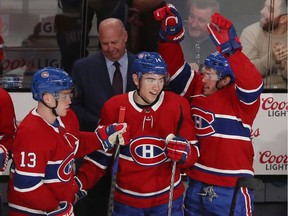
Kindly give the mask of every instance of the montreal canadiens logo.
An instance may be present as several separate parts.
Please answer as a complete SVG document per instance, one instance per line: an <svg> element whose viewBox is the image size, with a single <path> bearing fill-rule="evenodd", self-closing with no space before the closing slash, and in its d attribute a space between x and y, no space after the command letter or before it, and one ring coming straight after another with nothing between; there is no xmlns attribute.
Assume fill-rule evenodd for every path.
<svg viewBox="0 0 288 216"><path fill-rule="evenodd" d="M159 164L166 160L167 158L165 151L165 140L159 138L151 137L143 137L133 140L130 144L130 151L131 155L136 163L143 166L154 166Z"/></svg>
<svg viewBox="0 0 288 216"><path fill-rule="evenodd" d="M71 177L71 173L73 168L74 160L74 153L71 153L60 165L57 172L59 179L64 182L68 182L69 181Z"/></svg>
<svg viewBox="0 0 288 216"><path fill-rule="evenodd" d="M50 77L49 76L49 72L47 71L45 71L41 73L41 77L46 78Z"/></svg>
<svg viewBox="0 0 288 216"><path fill-rule="evenodd" d="M213 127L212 128L212 124L215 119L214 120L214 116L212 113L204 111L196 107L193 107L192 110L192 114L195 126L197 136L207 136L215 133L215 131Z"/></svg>
<svg viewBox="0 0 288 216"><path fill-rule="evenodd" d="M138 58L141 59L143 59L145 55L143 53L139 53L141 54L138 54Z"/></svg>

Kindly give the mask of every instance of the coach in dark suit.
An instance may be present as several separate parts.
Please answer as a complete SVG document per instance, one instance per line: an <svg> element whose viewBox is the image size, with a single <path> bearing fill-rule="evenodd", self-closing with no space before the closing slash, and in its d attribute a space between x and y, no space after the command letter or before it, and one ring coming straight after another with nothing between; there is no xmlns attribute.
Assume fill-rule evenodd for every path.
<svg viewBox="0 0 288 216"><path fill-rule="evenodd" d="M108 18L101 22L99 26L99 39L102 49L95 54L82 59L77 60L74 64L72 70L72 78L77 89L76 96L72 103L71 108L75 111L80 123L80 130L87 131L93 131L96 129L102 107L107 100L116 94L113 89L113 79L116 68L113 62L118 62L120 67L119 67L122 77L121 87L123 87L122 93L130 91L136 88L132 80L131 64L135 58L135 56L126 50L127 33L123 24L119 19L113 18ZM100 180L93 189L89 190L87 197L79 201L75 207L75 216L89 216L93 214L99 216L106 216L107 214L109 193L111 180L111 175L108 174Z"/></svg>

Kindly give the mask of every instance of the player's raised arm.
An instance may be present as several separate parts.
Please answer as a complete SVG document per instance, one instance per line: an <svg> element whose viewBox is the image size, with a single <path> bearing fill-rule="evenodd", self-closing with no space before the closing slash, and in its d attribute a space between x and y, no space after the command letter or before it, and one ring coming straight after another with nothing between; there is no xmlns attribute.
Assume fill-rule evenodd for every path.
<svg viewBox="0 0 288 216"><path fill-rule="evenodd" d="M182 24L182 19L176 8L172 4L167 4L167 5L155 11L154 14L155 19L161 22L161 27L159 31L160 40L158 44L159 52L163 58L167 63L168 68L168 72L170 76L169 84L173 91L179 94L188 98L191 91L192 91L192 87L191 83L194 76L195 71L191 71L190 65L186 63L180 43L184 37L184 28Z"/></svg>
<svg viewBox="0 0 288 216"><path fill-rule="evenodd" d="M217 50L227 59L230 65L235 76L236 90L239 98L244 104L251 104L255 102L259 97L263 89L263 82L260 73L257 69L248 58L242 51L242 46L232 22L220 14L218 13L214 13L211 18L211 22L207 26L208 32L209 30L211 40L213 41L216 46Z"/></svg>

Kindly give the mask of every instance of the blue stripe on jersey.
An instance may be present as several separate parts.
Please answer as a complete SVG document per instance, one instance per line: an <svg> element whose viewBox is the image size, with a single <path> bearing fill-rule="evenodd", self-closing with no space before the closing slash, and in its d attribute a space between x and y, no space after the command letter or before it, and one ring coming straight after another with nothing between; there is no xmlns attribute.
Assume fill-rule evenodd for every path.
<svg viewBox="0 0 288 216"><path fill-rule="evenodd" d="M201 116L201 112L206 113L200 109L196 107L193 107L193 118L196 130L196 132L197 136L201 136L202 137L214 135L214 134L230 136L230 137L236 139L247 140L250 138L250 127L249 125L245 125L238 119L234 116L214 114L210 113L210 115L206 115L210 118L205 119L204 115ZM198 113L194 112L198 110Z"/></svg>
<svg viewBox="0 0 288 216"><path fill-rule="evenodd" d="M121 188L116 184L116 189L118 192L123 193L129 196L143 199L145 198L149 198L156 197L169 192L170 190L170 186L166 187L159 191L150 192L150 193L137 192L129 190L128 190ZM182 182L181 176L176 183L174 183L174 190L180 186Z"/></svg>
<svg viewBox="0 0 288 216"><path fill-rule="evenodd" d="M263 90L263 81L260 86L256 89L250 90L246 90L241 88L237 86L236 87L236 91L239 98L239 99L245 103L250 104L257 100L259 96Z"/></svg>
<svg viewBox="0 0 288 216"><path fill-rule="evenodd" d="M175 93L180 94L184 91L189 80L191 76L191 70L190 66L186 63L183 70L178 74L176 74L176 77L170 80L169 84L171 88L172 88Z"/></svg>
<svg viewBox="0 0 288 216"><path fill-rule="evenodd" d="M58 167L59 169L60 164L59 163L55 164L57 163L53 164L47 164L45 172L45 176L44 179L47 180L53 180L51 179L59 180L57 173Z"/></svg>
<svg viewBox="0 0 288 216"><path fill-rule="evenodd" d="M246 137L250 138L250 128L246 127L247 128L243 127L243 125L241 121L229 119L227 118L220 118L216 116L216 120L214 125L212 122L212 126L215 130L215 132L220 134L244 137Z"/></svg>
<svg viewBox="0 0 288 216"><path fill-rule="evenodd" d="M121 146L120 151L120 153L126 156L127 157L132 158L132 154L131 156L129 145L125 145L127 146Z"/></svg>
<svg viewBox="0 0 288 216"><path fill-rule="evenodd" d="M108 167L111 162L112 158L112 154L104 154L104 152L100 151L94 151L94 152L89 154L89 155L85 156L87 157L91 160L96 162L97 163L101 164L104 167Z"/></svg>
<svg viewBox="0 0 288 216"><path fill-rule="evenodd" d="M14 177L14 187L19 189L20 190L25 190L25 191L29 190L33 190L33 186L34 187L40 183L42 178L41 174L34 173L33 177L30 172L29 174L31 175L25 175L24 171L19 173L19 171L15 170Z"/></svg>
<svg viewBox="0 0 288 216"><path fill-rule="evenodd" d="M193 167L193 168L198 170L204 173L207 173L212 174L218 176L234 177L238 176L245 177L253 177L254 175L252 171L250 170L228 170L218 169L210 167L205 166L198 163L195 163Z"/></svg>

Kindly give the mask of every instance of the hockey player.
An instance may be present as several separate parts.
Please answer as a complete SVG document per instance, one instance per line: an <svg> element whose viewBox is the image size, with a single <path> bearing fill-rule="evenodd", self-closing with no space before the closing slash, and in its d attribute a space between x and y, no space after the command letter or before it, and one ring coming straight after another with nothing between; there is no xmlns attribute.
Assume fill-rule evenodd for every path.
<svg viewBox="0 0 288 216"><path fill-rule="evenodd" d="M113 147L116 142L116 136L122 137L126 129L127 124L113 124L106 126L102 126L96 129L96 133L101 133L103 140L99 139L94 132L80 132L78 121L75 114L68 108L71 103L72 80L66 72L57 68L49 67L38 70L34 75L32 81L32 89L33 99L38 102L37 108L33 109L24 119L21 123L17 131L15 142L12 148L13 160L11 167L11 174L8 186L8 194L9 216L32 215L67 216L73 215L73 205L75 198L85 194L78 183L77 178L74 179L74 173L73 168L74 158L83 156L100 148L106 151Z"/></svg>
<svg viewBox="0 0 288 216"><path fill-rule="evenodd" d="M115 96L106 102L102 110L100 124L109 124L118 120L118 111L121 106L126 108L126 112L124 120L129 127L130 143L124 147L121 147L119 159L115 193L114 198L114 207L113 216L122 216L149 215L166 216L168 207L170 181L173 161L178 162L175 175L174 192L172 207L172 216L183 216L183 200L184 186L180 174L180 168L188 167L195 163L199 155L197 144L194 134L194 128L190 113L189 103L182 97L172 92L163 90L168 77L166 64L158 53L152 52L142 52L137 54L132 66L133 70L133 80L138 89L125 94ZM80 168L78 176L83 185L83 188L89 187L97 181L105 170L111 158L111 154L104 156L103 152L97 151L85 158L84 162ZM88 169L91 171L91 175L87 176L82 172Z"/></svg>
<svg viewBox="0 0 288 216"><path fill-rule="evenodd" d="M11 148L15 138L15 133L17 129L16 122L14 107L12 100L8 92L4 89L0 87L0 172L2 172L6 169L9 157L9 152ZM3 214L3 203L2 194L0 190L0 215L2 216ZM0 51L0 56L1 54L1 49Z"/></svg>
<svg viewBox="0 0 288 216"><path fill-rule="evenodd" d="M0 172L3 172L6 168L8 163L9 157L9 153L10 151L15 138L15 134L17 129L15 112L13 103L11 97L8 92L4 89L0 87ZM0 80L3 75L3 64L2 64L5 57L4 50L3 51L4 44L3 37L2 39L1 32L1 17L0 20ZM0 215L4 214L3 213L3 209L2 204L3 204L2 195L0 191Z"/></svg>
<svg viewBox="0 0 288 216"><path fill-rule="evenodd" d="M9 152L11 148L14 141L15 135L16 130L17 130L15 113L14 108L14 106L11 98L9 94L5 89L1 88L0 89L0 99L1 103L0 110L0 172L4 171L7 165L9 155L8 151Z"/></svg>
<svg viewBox="0 0 288 216"><path fill-rule="evenodd" d="M173 5L168 5L154 12L155 18L162 21L160 33L159 51L167 63L170 76L171 88L176 92L191 100L191 110L196 129L196 134L201 147L199 160L186 172L190 179L184 202L185 208L185 215L229 215L230 208L236 182L239 177L249 177L253 178L254 174L252 165L254 153L250 135L251 127L260 106L260 97L263 87L261 75L255 67L241 51L241 45L231 22L216 12L211 16L211 21L207 26L211 38L217 48L218 52L212 54L207 57L202 68L199 72L193 71L183 58L183 54L179 43L183 38L183 30L181 18ZM252 215L254 197L250 189L242 187L237 196L235 215Z"/></svg>

